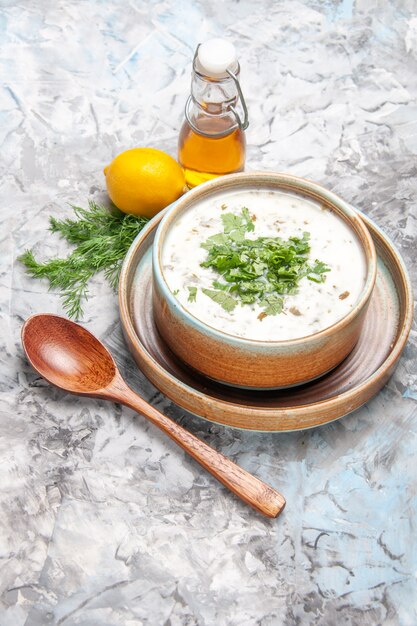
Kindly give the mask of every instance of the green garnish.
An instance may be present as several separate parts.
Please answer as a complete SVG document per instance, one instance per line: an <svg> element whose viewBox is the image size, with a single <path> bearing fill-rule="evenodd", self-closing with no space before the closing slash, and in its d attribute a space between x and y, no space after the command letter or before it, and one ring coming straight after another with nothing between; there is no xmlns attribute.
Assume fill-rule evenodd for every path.
<svg viewBox="0 0 417 626"><path fill-rule="evenodd" d="M60 288L64 307L70 317L78 319L82 316L82 300L88 298L88 282L97 273L103 270L112 287L116 287L122 263L128 249L137 235L149 220L145 218L125 214L116 209L111 211L90 201L88 209L73 207L77 220L69 219L60 220L50 217L50 231L58 233L69 242L77 246L67 258L56 258L43 262L38 262L30 249L18 258L26 267L29 274L35 277L48 279L50 288Z"/></svg>
<svg viewBox="0 0 417 626"><path fill-rule="evenodd" d="M283 308L284 299L277 294L271 293L273 294L267 294L259 303L263 308L264 312L268 315L275 315L281 313Z"/></svg>
<svg viewBox="0 0 417 626"><path fill-rule="evenodd" d="M228 213L221 215L224 232L213 235L200 245L207 250L207 260L201 263L202 267L213 268L222 279L213 281L212 285L214 289L201 289L204 293L218 303L228 312L232 311L239 301L242 305L258 303L266 315L277 315L283 310L284 300L282 296L297 293L300 281L305 277L309 280L323 284L330 269L323 261L315 260L313 264L309 263L308 255L310 251L309 232L304 232L302 237L291 237L287 240L277 237L259 237L255 239L246 239L246 233L254 231L254 224L247 208L243 208L240 215Z"/></svg>
<svg viewBox="0 0 417 626"><path fill-rule="evenodd" d="M219 290L218 291L209 289L202 289L203 293L209 297L214 301L222 306L227 312L231 312L237 304L237 300L235 299L227 293L223 291Z"/></svg>
<svg viewBox="0 0 417 626"><path fill-rule="evenodd" d="M197 292L197 288L194 286L188 287L189 292L188 301L191 302L195 302L196 300Z"/></svg>

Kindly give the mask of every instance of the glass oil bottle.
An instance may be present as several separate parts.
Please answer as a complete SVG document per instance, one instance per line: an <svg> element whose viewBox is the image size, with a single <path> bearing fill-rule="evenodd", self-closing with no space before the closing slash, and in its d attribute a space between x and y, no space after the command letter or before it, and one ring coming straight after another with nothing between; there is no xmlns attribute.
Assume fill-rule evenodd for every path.
<svg viewBox="0 0 417 626"><path fill-rule="evenodd" d="M239 82L240 69L234 46L230 42L220 39L212 39L198 46L193 61L191 92L185 107L185 119L180 132L178 150L178 159L184 170L187 184L189 188L216 177L226 174L243 171L245 162L246 150L245 130L248 126L248 113ZM243 111L243 122L236 108L239 100Z"/></svg>

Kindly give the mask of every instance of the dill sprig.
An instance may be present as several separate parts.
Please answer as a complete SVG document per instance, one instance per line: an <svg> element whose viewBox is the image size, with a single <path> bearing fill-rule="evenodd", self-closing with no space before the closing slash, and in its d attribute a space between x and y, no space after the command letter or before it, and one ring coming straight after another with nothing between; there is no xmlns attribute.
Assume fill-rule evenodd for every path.
<svg viewBox="0 0 417 626"><path fill-rule="evenodd" d="M59 234L70 243L76 246L73 252L65 258L54 258L44 262L36 261L33 251L27 250L19 258L31 276L48 279L50 289L60 289L64 308L71 318L79 319L83 315L82 301L88 298L88 282L97 273L102 271L114 289L117 285L122 262L132 242L148 221L147 218L124 214L116 209L110 210L89 200L89 209L72 206L77 219L68 219L60 220L50 216L50 231Z"/></svg>

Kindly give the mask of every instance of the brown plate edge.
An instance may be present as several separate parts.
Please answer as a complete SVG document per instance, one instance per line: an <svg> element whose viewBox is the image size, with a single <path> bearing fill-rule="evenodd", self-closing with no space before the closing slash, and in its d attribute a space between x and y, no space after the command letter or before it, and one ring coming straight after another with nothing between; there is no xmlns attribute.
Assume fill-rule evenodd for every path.
<svg viewBox="0 0 417 626"><path fill-rule="evenodd" d="M385 385L395 368L406 343L411 329L413 313L413 299L411 283L404 262L393 244L381 230L370 218L358 211L373 237L378 237L389 252L391 259L401 277L402 294L399 285L395 284L402 313L399 317L404 319L403 326L391 351L384 363L363 383L335 397L307 405L282 408L255 408L209 397L186 384L179 381L162 367L142 346L136 334L129 310L129 299L130 288L137 265L136 260L137 253L150 231L157 227L165 212L156 215L135 240L127 254L121 272L119 286L119 307L123 333L128 347L140 369L155 386L181 408L185 409L198 416L213 422L240 429L267 432L281 432L306 429L322 425L348 414L357 409L368 401Z"/></svg>

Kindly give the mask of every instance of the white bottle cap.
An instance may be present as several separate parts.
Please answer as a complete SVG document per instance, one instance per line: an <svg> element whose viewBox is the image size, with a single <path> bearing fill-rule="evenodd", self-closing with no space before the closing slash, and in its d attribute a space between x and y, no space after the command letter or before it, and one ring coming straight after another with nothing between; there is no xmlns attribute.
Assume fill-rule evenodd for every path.
<svg viewBox="0 0 417 626"><path fill-rule="evenodd" d="M236 69L237 59L236 50L234 45L228 41L220 38L213 38L200 45L198 49L198 61L203 73L206 73L210 76L224 74L227 69Z"/></svg>

